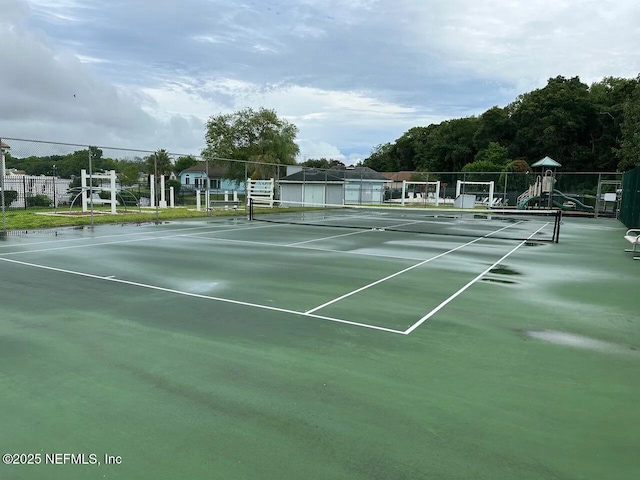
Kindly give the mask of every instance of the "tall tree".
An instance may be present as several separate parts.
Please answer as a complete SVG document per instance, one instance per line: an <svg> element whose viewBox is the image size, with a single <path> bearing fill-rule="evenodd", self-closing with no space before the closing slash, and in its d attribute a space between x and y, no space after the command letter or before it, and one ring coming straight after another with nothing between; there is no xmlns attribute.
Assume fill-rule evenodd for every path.
<svg viewBox="0 0 640 480"><path fill-rule="evenodd" d="M383 143L385 144L380 144L373 148L370 155L363 161L363 165L377 171L394 171L391 153L392 149L392 143Z"/></svg>
<svg viewBox="0 0 640 480"><path fill-rule="evenodd" d="M592 84L589 91L591 101L598 115L597 122L590 131L590 147L593 154L596 158L596 170L616 171L619 159L616 153L620 148L622 140L622 125L624 121L624 104L638 83L638 79L630 79L607 77L601 81Z"/></svg>
<svg viewBox="0 0 640 480"><path fill-rule="evenodd" d="M474 142L477 149L481 150L487 147L489 143L494 142L505 146L510 144L515 136L516 130L516 126L508 108L502 108L494 106L480 115L478 129L474 137Z"/></svg>
<svg viewBox="0 0 640 480"><path fill-rule="evenodd" d="M299 148L295 141L298 131L297 127L286 120L279 118L274 110L262 108L257 111L250 108L245 109L229 114L222 114L210 117L206 124L205 140L207 146L202 152L203 157L215 163L224 163L230 171L231 178L243 179L245 175L254 176L269 175L273 169L269 164L295 164ZM252 163L244 164L233 162L224 162L224 159L243 160Z"/></svg>
<svg viewBox="0 0 640 480"><path fill-rule="evenodd" d="M587 170L593 168L594 158L588 147L590 128L595 124L597 115L594 107L590 100L588 86L580 81L578 77L569 79L559 76L549 80L545 87L520 96L512 106L513 112L512 117L517 127L517 131L511 151L512 157L521 157L531 162L538 160L548 155L557 160L568 170Z"/></svg>
<svg viewBox="0 0 640 480"><path fill-rule="evenodd" d="M194 156L190 155L188 156L182 156L178 158L175 162L173 169L174 172L177 176L181 172L197 164L198 160Z"/></svg>
<svg viewBox="0 0 640 480"><path fill-rule="evenodd" d="M488 145L477 153L474 159L474 163L479 162L485 162L502 167L506 165L509 162L508 149L495 142L489 142ZM494 171L493 169L488 171Z"/></svg>
<svg viewBox="0 0 640 480"><path fill-rule="evenodd" d="M474 143L474 138L478 129L479 121L475 116L446 121L434 126L430 126L426 144L424 148L424 155L428 159L425 167L434 172L453 172L460 171L464 165L472 162L477 152Z"/></svg>
<svg viewBox="0 0 640 480"><path fill-rule="evenodd" d="M309 159L305 161L300 163L300 165L312 168L323 169L337 168L341 168L345 167L345 164L339 160L333 159L319 158L321 159Z"/></svg>
<svg viewBox="0 0 640 480"><path fill-rule="evenodd" d="M137 183L139 176L139 170L135 164L130 164L125 166L123 170L119 175L120 183L123 185L133 185Z"/></svg>
<svg viewBox="0 0 640 480"><path fill-rule="evenodd" d="M636 86L631 94L627 98L624 104L624 120L621 126L622 134L622 139L620 149L616 152L620 160L618 167L620 170L625 171L640 165L640 75L638 75Z"/></svg>
<svg viewBox="0 0 640 480"><path fill-rule="evenodd" d="M146 168L146 172L149 174L157 174L158 178L162 175L169 176L173 170L173 166L170 157L168 153L165 149L160 149L155 152L147 157L145 162Z"/></svg>

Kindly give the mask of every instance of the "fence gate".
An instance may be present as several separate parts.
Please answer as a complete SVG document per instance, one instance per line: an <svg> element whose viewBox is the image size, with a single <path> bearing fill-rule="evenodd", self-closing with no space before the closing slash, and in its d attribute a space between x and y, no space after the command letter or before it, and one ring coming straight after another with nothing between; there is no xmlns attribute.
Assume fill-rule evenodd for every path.
<svg viewBox="0 0 640 480"><path fill-rule="evenodd" d="M251 203L257 205L273 207L274 199L274 187L275 183L273 178L266 180L253 180L249 178L247 180L247 204Z"/></svg>

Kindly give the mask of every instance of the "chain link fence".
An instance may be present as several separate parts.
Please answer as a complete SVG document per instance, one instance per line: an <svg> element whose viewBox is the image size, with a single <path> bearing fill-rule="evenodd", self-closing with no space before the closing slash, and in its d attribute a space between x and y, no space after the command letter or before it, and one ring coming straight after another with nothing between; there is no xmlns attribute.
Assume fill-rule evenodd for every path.
<svg viewBox="0 0 640 480"><path fill-rule="evenodd" d="M110 196L108 180L91 178L93 174L116 170L118 206L123 208L149 206L163 196L158 183L152 188L149 175L153 172L166 173L164 198L169 199L169 186L174 187L175 206L196 206L196 192L208 189L212 200L223 200L232 195L244 203L246 192L246 179L274 179L275 189L274 198L283 202L298 202L332 204L400 204L416 206L451 206L460 194L474 197L476 205L505 208L553 207L593 213L597 215L619 215L623 174L612 172L566 172L551 170L520 172L406 172L382 173L363 167L320 169L258 161L248 161L225 159L205 159L196 155L183 155L162 151L154 165L154 151L47 142L2 137L6 166L4 178L4 209L48 208L59 209L79 206L81 170L86 170L91 186L89 192L94 206L101 207ZM530 187L550 176L553 195L528 195ZM172 172L174 165L185 157L190 157L196 163L178 172ZM158 198L152 199L152 190Z"/></svg>

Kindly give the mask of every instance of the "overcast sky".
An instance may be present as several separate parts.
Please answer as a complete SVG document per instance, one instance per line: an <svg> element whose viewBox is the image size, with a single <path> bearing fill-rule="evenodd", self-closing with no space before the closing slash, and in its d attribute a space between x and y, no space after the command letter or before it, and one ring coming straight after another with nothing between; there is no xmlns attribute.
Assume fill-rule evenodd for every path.
<svg viewBox="0 0 640 480"><path fill-rule="evenodd" d="M544 86L549 76L578 76L588 84L608 76L634 78L640 71L640 3L636 0L209 0L0 0L0 136L152 150L163 148L176 153L200 153L204 145L204 127L207 117L248 107L272 109L298 127L301 158L336 158L351 164L366 157L376 145L393 141L408 129L470 115L478 115L494 105L505 106L522 93Z"/></svg>

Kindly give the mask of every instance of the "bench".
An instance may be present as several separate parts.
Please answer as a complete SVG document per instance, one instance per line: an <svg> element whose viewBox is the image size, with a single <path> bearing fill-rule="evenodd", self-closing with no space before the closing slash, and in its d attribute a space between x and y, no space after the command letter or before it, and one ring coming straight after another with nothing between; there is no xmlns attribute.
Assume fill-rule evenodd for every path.
<svg viewBox="0 0 640 480"><path fill-rule="evenodd" d="M640 250L637 249L640 245L640 229L629 229L623 237L633 245L633 249L626 249L625 252L629 252L636 253L640 254ZM640 256L633 256L634 260L640 260Z"/></svg>

